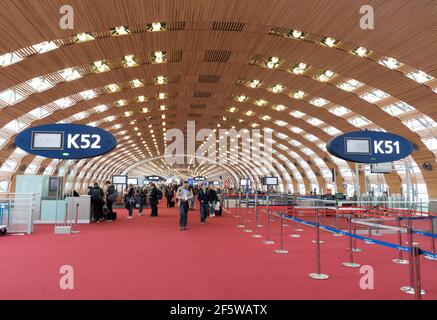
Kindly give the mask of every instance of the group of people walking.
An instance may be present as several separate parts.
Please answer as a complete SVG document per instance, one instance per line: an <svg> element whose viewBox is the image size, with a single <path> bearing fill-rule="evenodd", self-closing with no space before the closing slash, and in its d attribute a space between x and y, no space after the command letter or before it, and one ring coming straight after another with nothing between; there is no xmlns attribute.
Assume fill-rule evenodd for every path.
<svg viewBox="0 0 437 320"><path fill-rule="evenodd" d="M128 219L133 219L133 211L138 205L138 215L142 217L144 208L149 205L151 209L150 217L158 217L158 207L159 201L165 197L167 201L167 208L175 207L176 202L174 198L175 196L179 206L179 226L181 231L186 230L188 222L188 212L195 209L196 197L199 202L201 224L205 224L207 217L214 217L217 210L219 210L219 196L214 186L208 187L206 183L194 187L185 180L180 187L174 184L170 184L163 186L158 186L153 183L147 186L139 187L131 184L122 192L122 197L125 207L128 211ZM98 223L103 220L110 222L117 218L113 210L113 204L118 199L119 194L115 187L110 181L106 181L105 185L102 190L96 182L93 187L89 187L88 193L91 197L92 217L93 221Z"/></svg>

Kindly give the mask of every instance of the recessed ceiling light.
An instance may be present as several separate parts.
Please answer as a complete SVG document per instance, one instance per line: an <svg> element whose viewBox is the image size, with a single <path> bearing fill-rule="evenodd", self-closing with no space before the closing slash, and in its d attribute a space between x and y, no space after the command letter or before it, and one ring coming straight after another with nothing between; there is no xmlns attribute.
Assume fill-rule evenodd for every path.
<svg viewBox="0 0 437 320"><path fill-rule="evenodd" d="M356 48L352 49L352 53L356 55L361 57L365 57L369 55L370 53L371 52L367 49L363 47L354 47Z"/></svg>
<svg viewBox="0 0 437 320"><path fill-rule="evenodd" d="M333 48L334 48L339 45L340 42L337 40L333 38L329 37L324 37L319 41L324 45Z"/></svg>
<svg viewBox="0 0 437 320"><path fill-rule="evenodd" d="M95 61L91 66L92 69L94 73L98 73L105 72L110 70L110 68L106 60L102 60L98 61Z"/></svg>
<svg viewBox="0 0 437 320"><path fill-rule="evenodd" d="M146 97L142 95L143 96L139 96L136 98L137 102L145 102L147 99L147 97Z"/></svg>
<svg viewBox="0 0 437 320"><path fill-rule="evenodd" d="M131 81L130 82L131 87L136 88L144 86L143 82L139 79L135 79Z"/></svg>
<svg viewBox="0 0 437 320"><path fill-rule="evenodd" d="M277 68L279 66L280 60L278 57L271 57L266 61L265 62L265 63L267 67L268 68L272 68L270 69Z"/></svg>
<svg viewBox="0 0 437 320"><path fill-rule="evenodd" d="M138 66L138 59L134 56L136 55L127 55L123 57L122 62L124 67L131 67Z"/></svg>
<svg viewBox="0 0 437 320"><path fill-rule="evenodd" d="M125 26L118 26L110 29L111 35L112 36L116 36L127 35L131 33L129 27Z"/></svg>
<svg viewBox="0 0 437 320"><path fill-rule="evenodd" d="M105 89L109 92L115 92L120 90L120 89L119 85L115 84L110 84L106 86L105 85Z"/></svg>
<svg viewBox="0 0 437 320"><path fill-rule="evenodd" d="M147 24L147 31L154 32L158 31L162 31L166 30L166 23L162 22L152 22L154 23Z"/></svg>
<svg viewBox="0 0 437 320"><path fill-rule="evenodd" d="M306 33L299 30L290 30L287 34L287 35L289 38L300 39L304 39L306 35Z"/></svg>
<svg viewBox="0 0 437 320"><path fill-rule="evenodd" d="M152 63L160 64L161 63L167 62L167 54L166 52L158 51L154 51L156 52L152 53L151 58Z"/></svg>
<svg viewBox="0 0 437 320"><path fill-rule="evenodd" d="M80 33L74 36L73 35L73 40L77 43L85 42L90 41L95 39L91 34L87 33Z"/></svg>

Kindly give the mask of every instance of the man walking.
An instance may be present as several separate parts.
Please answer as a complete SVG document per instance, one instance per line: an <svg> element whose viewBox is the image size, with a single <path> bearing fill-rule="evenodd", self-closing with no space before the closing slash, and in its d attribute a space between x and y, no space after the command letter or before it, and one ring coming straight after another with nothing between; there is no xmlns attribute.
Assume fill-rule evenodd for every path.
<svg viewBox="0 0 437 320"><path fill-rule="evenodd" d="M208 190L208 200L210 208L210 217L215 217L215 206L218 200L218 197L216 192L213 186Z"/></svg>
<svg viewBox="0 0 437 320"><path fill-rule="evenodd" d="M179 224L180 226L180 231L186 230L188 219L189 201L194 197L192 192L189 190L189 186L187 181L184 181L183 184L177 191L176 197L179 202L180 216Z"/></svg>
<svg viewBox="0 0 437 320"><path fill-rule="evenodd" d="M200 203L200 212L201 224L205 224L205 221L207 217L209 208L208 197L208 192L206 184L204 184L206 183L202 184L201 188L198 194L198 199Z"/></svg>
<svg viewBox="0 0 437 320"><path fill-rule="evenodd" d="M106 203L108 211L107 214L107 221L111 221L114 219L113 204L116 200L118 195L118 193L115 188L111 181L106 181Z"/></svg>

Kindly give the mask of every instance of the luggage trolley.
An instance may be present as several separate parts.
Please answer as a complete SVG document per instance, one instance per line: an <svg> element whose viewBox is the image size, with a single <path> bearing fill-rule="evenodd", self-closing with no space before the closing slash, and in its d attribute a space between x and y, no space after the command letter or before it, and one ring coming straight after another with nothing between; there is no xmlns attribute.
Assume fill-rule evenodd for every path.
<svg viewBox="0 0 437 320"><path fill-rule="evenodd" d="M10 223L10 209L9 204L4 203L0 203L0 236L2 236L6 234L7 233L7 229Z"/></svg>

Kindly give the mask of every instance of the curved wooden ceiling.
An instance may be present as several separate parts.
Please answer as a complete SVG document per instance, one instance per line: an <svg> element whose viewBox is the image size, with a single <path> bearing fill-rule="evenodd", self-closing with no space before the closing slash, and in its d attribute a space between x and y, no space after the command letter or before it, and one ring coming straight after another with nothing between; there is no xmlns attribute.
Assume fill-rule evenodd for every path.
<svg viewBox="0 0 437 320"><path fill-rule="evenodd" d="M430 197L437 196L437 179L434 172L423 170L421 166L425 161L436 165L436 152L424 142L437 136L437 128L431 123L426 129L406 126L418 118L437 120L437 61L434 56L437 52L437 4L432 1L316 1L295 0L273 1L247 0L196 1L192 0L164 1L121 0L73 1L75 30L62 30L59 26L61 1L46 0L20 1L5 0L0 3L0 55L14 52L24 59L0 69L0 94L12 89L23 98L15 103L0 102L0 140L4 140L0 153L0 181L13 181L16 174L29 171L43 173L50 167L55 173L78 175L81 187L95 180L103 180L115 173L120 173L145 159L156 157L164 153L163 127L184 129L187 120L195 120L197 128L249 128L254 124L273 129L274 149L272 166L263 171L256 162L232 167L233 173L209 163L173 169L160 159L150 161L128 172L135 174L156 170L185 174L200 173L233 177L252 175L254 179L268 173L281 176L285 189L299 190L299 184L309 191L316 183L323 190L330 181L329 169L336 167L341 174L336 186L340 190L344 182L353 182L353 165L336 161L326 154L322 144L340 132L362 129L381 129L403 135L415 143L417 148L410 160L416 167L414 178L417 183L425 183ZM109 154L93 160L62 163L37 158L18 152L12 142L15 134L27 126L59 121L74 122L97 125L113 132L119 139L121 147ZM364 5L372 5L375 12L375 30L363 30L359 28L360 8ZM385 181L394 193L399 190L404 175L400 172L385 176ZM32 46L45 41L53 41L60 47L39 55ZM29 85L29 79L46 78L51 88L38 92ZM405 103L411 108L403 114L388 113L386 109L396 103ZM59 72L71 67L81 76L71 81L64 81ZM363 99L362 95L376 89L387 95L377 101ZM166 31L147 32L147 24L160 21L166 24ZM394 70L377 62L388 57L394 58L402 64ZM430 76L424 83L412 80L408 75L419 70ZM166 63L154 64L150 57L159 50L166 53ZM110 28L125 26L131 31L128 35L111 36ZM92 64L104 60L110 68L107 72L95 73ZM134 55L138 65L126 68L122 66L125 55ZM76 44L76 35L83 32L93 35L94 40ZM359 81L360 87L346 90L339 87L351 79ZM304 40L285 36L291 29L305 32ZM334 72L334 76L325 82L314 78L327 70ZM97 96L85 101L78 93L93 89ZM67 96L72 105L62 108L52 103ZM268 68L265 64L272 56L280 59L277 68ZM320 41L327 37L340 41L333 47L323 45ZM300 75L289 71L303 62L307 67ZM368 49L365 57L358 56L351 51L357 48ZM121 90L109 93L105 86L116 83ZM165 76L168 82L161 85L154 83L157 76ZM280 93L272 92L272 87L279 84L284 88ZM357 117L365 117L370 123L356 124ZM98 113L94 107L107 104L107 110ZM298 99L289 95L300 91L305 94ZM136 87L130 82L139 79L143 86ZM254 88L248 84L255 79L261 83ZM160 92L168 94L162 101L156 98ZM126 106L117 107L114 103L125 100ZM326 104L319 106L314 105L321 97ZM334 112L340 106L345 107L348 112ZM138 102L138 96L146 96L148 101ZM268 102L263 106L255 105L260 99ZM286 110L274 109L279 105ZM232 106L238 111L229 112Z"/></svg>

